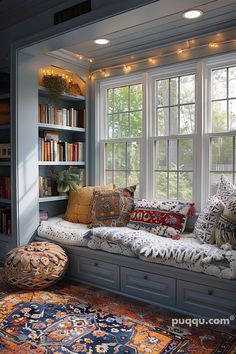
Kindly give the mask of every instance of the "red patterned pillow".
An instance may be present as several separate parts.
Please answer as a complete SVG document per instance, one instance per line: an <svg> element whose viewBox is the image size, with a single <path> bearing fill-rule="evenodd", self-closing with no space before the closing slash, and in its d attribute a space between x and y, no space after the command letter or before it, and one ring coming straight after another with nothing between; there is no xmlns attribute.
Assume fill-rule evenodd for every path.
<svg viewBox="0 0 236 354"><path fill-rule="evenodd" d="M137 202L134 212L130 215L130 220L127 226L136 229L143 229L148 231L162 236L171 237L178 235L184 230L189 212L193 210L193 204L191 203L176 201L170 201L166 202L154 201L142 200Z"/></svg>

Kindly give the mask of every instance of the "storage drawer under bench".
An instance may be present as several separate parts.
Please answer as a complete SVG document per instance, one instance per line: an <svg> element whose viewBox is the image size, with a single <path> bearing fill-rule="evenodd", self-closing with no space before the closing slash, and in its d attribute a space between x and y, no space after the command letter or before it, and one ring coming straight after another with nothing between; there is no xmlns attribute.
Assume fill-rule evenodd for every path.
<svg viewBox="0 0 236 354"><path fill-rule="evenodd" d="M98 260L94 260L90 258L78 256L76 255L70 254L70 268L69 270L71 275L82 281L100 286L109 288L114 289L119 289L119 266L109 263Z"/></svg>
<svg viewBox="0 0 236 354"><path fill-rule="evenodd" d="M228 318L232 315L231 319L236 316L236 292L231 292L226 290L195 283L193 283L181 280L177 280L177 307L182 310L187 311L194 314L195 313L204 317L215 318ZM230 324L233 325L233 320Z"/></svg>
<svg viewBox="0 0 236 354"><path fill-rule="evenodd" d="M174 305L175 301L175 296L176 280L173 278L163 276L156 274L124 267L121 267L121 290L126 293L137 297L141 299L148 300L158 304Z"/></svg>

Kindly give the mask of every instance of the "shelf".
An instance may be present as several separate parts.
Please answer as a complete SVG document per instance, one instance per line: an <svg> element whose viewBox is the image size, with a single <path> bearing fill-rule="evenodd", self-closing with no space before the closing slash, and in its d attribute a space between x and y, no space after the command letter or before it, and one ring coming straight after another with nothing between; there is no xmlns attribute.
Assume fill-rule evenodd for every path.
<svg viewBox="0 0 236 354"><path fill-rule="evenodd" d="M38 165L52 165L65 166L73 166L71 165L76 166L84 166L85 164L85 162L71 161L40 161L39 160Z"/></svg>
<svg viewBox="0 0 236 354"><path fill-rule="evenodd" d="M85 96L76 96L64 93L65 94L60 95L60 99L70 101L85 101ZM39 88L39 92L41 96L46 96L46 97L48 96L48 92L47 91L44 87L40 86Z"/></svg>
<svg viewBox="0 0 236 354"><path fill-rule="evenodd" d="M11 200L10 199L0 198L0 203L9 204L11 204Z"/></svg>
<svg viewBox="0 0 236 354"><path fill-rule="evenodd" d="M10 99L10 94L8 93L4 93L6 94L0 94L0 100L9 99Z"/></svg>
<svg viewBox="0 0 236 354"><path fill-rule="evenodd" d="M11 166L11 162L9 161L0 161L0 166Z"/></svg>
<svg viewBox="0 0 236 354"><path fill-rule="evenodd" d="M1 125L0 123L0 130L6 130L10 129L10 124L3 124Z"/></svg>
<svg viewBox="0 0 236 354"><path fill-rule="evenodd" d="M8 240L11 235L7 235L7 234L0 233L0 241L8 242Z"/></svg>
<svg viewBox="0 0 236 354"><path fill-rule="evenodd" d="M67 200L68 198L68 196L51 196L47 197L40 197L39 200L40 203L45 202L50 202L63 200Z"/></svg>
<svg viewBox="0 0 236 354"><path fill-rule="evenodd" d="M85 132L85 128L75 127L67 126L63 125L47 124L42 123L38 123L38 127L39 129L43 129L60 130L66 130L78 132Z"/></svg>

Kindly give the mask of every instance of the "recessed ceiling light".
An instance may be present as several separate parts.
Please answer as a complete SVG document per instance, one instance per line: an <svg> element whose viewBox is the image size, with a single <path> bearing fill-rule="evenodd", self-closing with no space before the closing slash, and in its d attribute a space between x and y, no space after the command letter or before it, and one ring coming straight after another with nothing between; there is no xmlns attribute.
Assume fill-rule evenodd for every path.
<svg viewBox="0 0 236 354"><path fill-rule="evenodd" d="M203 12L200 10L196 10L196 9L194 10L190 10L183 13L183 17L187 19L194 19L199 17L202 16Z"/></svg>
<svg viewBox="0 0 236 354"><path fill-rule="evenodd" d="M94 40L94 42L95 44L104 45L109 43L110 41L109 40L104 38L102 38Z"/></svg>

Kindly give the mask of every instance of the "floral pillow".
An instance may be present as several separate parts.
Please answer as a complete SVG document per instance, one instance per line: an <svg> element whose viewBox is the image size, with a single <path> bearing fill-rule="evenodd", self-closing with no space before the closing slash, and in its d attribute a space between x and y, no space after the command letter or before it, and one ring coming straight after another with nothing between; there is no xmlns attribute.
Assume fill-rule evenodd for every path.
<svg viewBox="0 0 236 354"><path fill-rule="evenodd" d="M206 206L200 214L195 224L194 232L196 237L203 243L208 243L212 244L215 243L215 235L214 235L217 222L224 209L224 205L222 201L218 198L219 197L215 195L209 198Z"/></svg>
<svg viewBox="0 0 236 354"><path fill-rule="evenodd" d="M194 204L186 202L176 201L149 201L144 199L137 202L134 212L130 215L130 220L127 226L134 229L142 229L153 233L161 236L170 237L174 237L180 235L184 230L186 223L187 215L194 210Z"/></svg>
<svg viewBox="0 0 236 354"><path fill-rule="evenodd" d="M236 197L226 204L226 205L224 210L217 223L216 222L215 235L216 243L219 247L220 246L224 244L229 244L234 247L236 246Z"/></svg>
<svg viewBox="0 0 236 354"><path fill-rule="evenodd" d="M95 191L93 195L92 209L91 216L91 220L90 227L111 226L115 227L119 227L126 226L130 218L130 214L134 208L134 193L137 186L130 186L132 187L120 188L116 189L112 191Z"/></svg>
<svg viewBox="0 0 236 354"><path fill-rule="evenodd" d="M234 198L236 198L236 188L226 176L222 175L221 174L220 182L218 186L216 196L225 204Z"/></svg>

